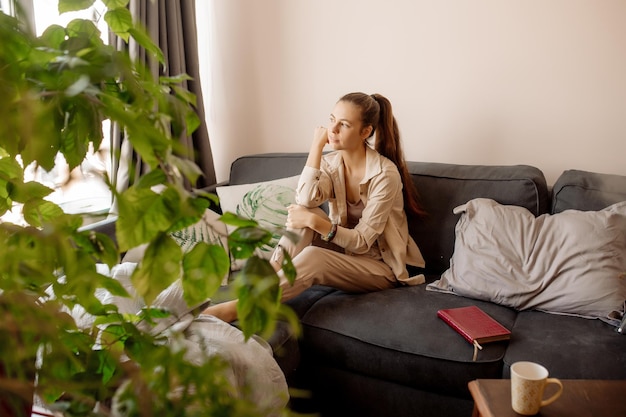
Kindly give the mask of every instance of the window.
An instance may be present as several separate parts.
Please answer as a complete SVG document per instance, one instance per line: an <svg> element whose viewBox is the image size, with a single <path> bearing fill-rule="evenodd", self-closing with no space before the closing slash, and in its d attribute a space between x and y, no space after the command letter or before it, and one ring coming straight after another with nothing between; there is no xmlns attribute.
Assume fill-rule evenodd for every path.
<svg viewBox="0 0 626 417"><path fill-rule="evenodd" d="M106 122L103 127L104 137L100 149L90 149L83 163L78 167L70 171L62 155L58 154L55 168L48 172L34 166L27 167L25 174L25 181L37 181L55 190L47 199L58 204L65 212L75 214L83 214L86 224L101 219L109 210L111 203L111 193L103 179L105 173L110 174L110 142L107 138L109 134L109 126ZM89 10L58 15L58 0L32 0L32 19L37 36L41 35L46 28L53 24L59 24L64 26L73 19L79 18L92 20L100 28L104 42L108 44L108 30L103 18L104 6L100 0L96 1ZM11 212L4 215L0 220L21 224L21 208L17 205ZM8 0L0 0L2 11L9 14L12 2Z"/></svg>
<svg viewBox="0 0 626 417"><path fill-rule="evenodd" d="M0 0L0 11L8 15L13 15L13 6L10 0Z"/></svg>

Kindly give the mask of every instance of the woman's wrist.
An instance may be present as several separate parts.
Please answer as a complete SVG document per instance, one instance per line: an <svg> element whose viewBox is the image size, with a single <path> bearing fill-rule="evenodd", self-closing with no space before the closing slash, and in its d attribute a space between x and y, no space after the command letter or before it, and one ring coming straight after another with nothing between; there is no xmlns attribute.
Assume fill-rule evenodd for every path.
<svg viewBox="0 0 626 417"><path fill-rule="evenodd" d="M319 149L313 145L310 149L305 165L316 169L320 169L322 156L323 156L323 147Z"/></svg>
<svg viewBox="0 0 626 417"><path fill-rule="evenodd" d="M327 242L331 242L334 238L336 234L338 226L336 223L331 223L331 227L329 231L326 235L321 235L321 239Z"/></svg>

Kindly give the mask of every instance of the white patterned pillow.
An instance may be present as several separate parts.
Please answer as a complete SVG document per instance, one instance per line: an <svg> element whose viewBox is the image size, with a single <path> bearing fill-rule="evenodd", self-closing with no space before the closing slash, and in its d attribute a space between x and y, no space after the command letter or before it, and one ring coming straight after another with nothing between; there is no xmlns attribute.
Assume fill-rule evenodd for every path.
<svg viewBox="0 0 626 417"><path fill-rule="evenodd" d="M295 192L300 175L270 181L246 184L217 187L217 193L220 201L220 205L223 213L230 212L246 218L256 220L262 228L284 227L287 217L287 207L295 202ZM257 255L265 259L269 259L281 235L275 234L269 243L258 250ZM232 266L233 270L240 269L244 262L237 261ZM229 233L233 230L233 226L228 226Z"/></svg>
<svg viewBox="0 0 626 417"><path fill-rule="evenodd" d="M185 253L189 251L199 242L203 242L211 244L219 245L227 249L228 245L227 239L228 231L226 225L218 219L222 216L208 208L201 219L196 223L178 231L171 233L171 237L176 241Z"/></svg>

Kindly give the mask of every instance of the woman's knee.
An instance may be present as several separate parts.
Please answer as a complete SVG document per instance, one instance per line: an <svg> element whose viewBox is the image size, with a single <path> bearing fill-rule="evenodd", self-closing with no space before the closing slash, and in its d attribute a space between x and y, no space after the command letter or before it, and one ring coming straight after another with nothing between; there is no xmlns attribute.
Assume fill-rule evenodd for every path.
<svg viewBox="0 0 626 417"><path fill-rule="evenodd" d="M296 279L301 281L314 279L318 279L324 275L328 258L325 254L327 254L328 250L315 246L307 246L295 257L291 260L296 272Z"/></svg>
<svg viewBox="0 0 626 417"><path fill-rule="evenodd" d="M317 246L310 245L306 247L293 259L294 265L312 265L314 266L319 264L325 262L326 257L323 255L328 252L328 250Z"/></svg>

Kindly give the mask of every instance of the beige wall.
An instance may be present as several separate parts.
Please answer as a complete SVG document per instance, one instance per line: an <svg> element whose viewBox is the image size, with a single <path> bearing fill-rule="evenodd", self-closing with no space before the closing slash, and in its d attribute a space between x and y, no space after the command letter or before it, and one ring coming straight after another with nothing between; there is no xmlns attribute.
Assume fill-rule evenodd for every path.
<svg viewBox="0 0 626 417"><path fill-rule="evenodd" d="M208 122L219 181L227 178L229 165L237 156L258 152L307 151L313 127L326 122L337 98L348 91L385 94L393 103L409 160L473 164L531 164L543 169L550 185L564 169L580 169L626 175L626 0L209 0L198 0L203 55L211 66L204 80Z"/></svg>

